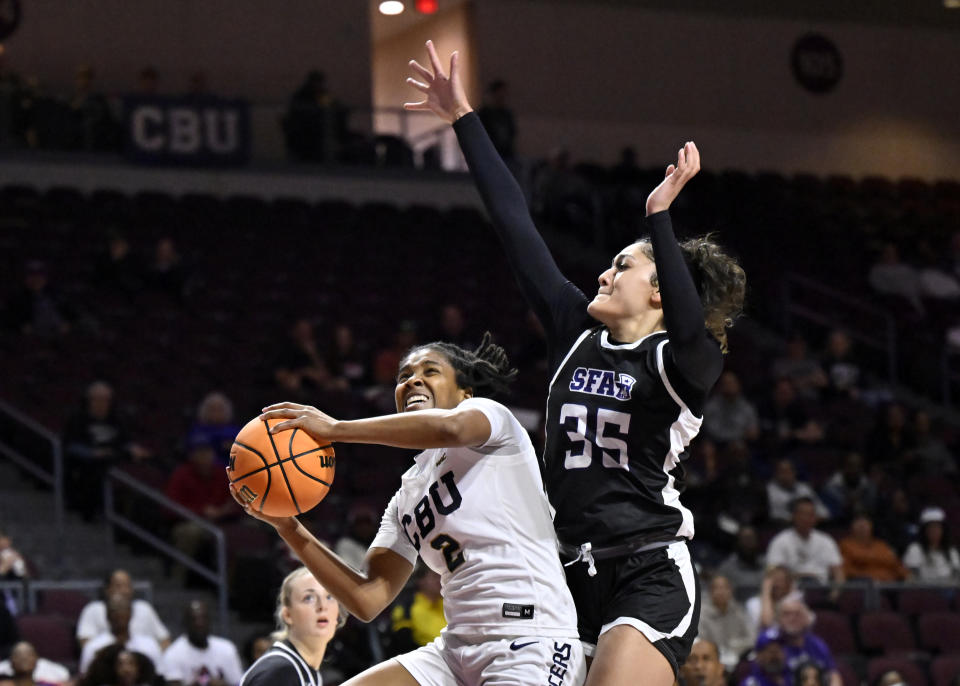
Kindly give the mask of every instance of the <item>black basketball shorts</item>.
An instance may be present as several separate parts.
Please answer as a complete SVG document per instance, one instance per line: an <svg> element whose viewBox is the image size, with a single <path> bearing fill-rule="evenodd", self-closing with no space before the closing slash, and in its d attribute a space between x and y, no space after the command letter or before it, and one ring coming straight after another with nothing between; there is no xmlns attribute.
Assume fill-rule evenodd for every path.
<svg viewBox="0 0 960 686"><path fill-rule="evenodd" d="M686 541L675 541L666 546L625 556L595 561L597 575L590 577L585 562L577 562L565 568L567 581L576 605L580 638L587 656L594 654L599 636L616 626L629 625L637 629L667 658L676 674L688 656L697 633L700 611L700 595L699 580L691 559Z"/></svg>

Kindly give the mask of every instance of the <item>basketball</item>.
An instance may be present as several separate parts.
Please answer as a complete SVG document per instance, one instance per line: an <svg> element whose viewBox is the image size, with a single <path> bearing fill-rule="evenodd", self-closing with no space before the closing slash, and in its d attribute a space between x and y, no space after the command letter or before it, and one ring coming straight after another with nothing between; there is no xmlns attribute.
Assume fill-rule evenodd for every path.
<svg viewBox="0 0 960 686"><path fill-rule="evenodd" d="M239 497L255 511L271 516L286 517L304 513L316 506L327 495L334 479L335 467L335 456L332 444L319 445L308 435L298 428L269 434L267 421L257 418L247 423L238 434L231 448L228 470L229 482L236 484ZM273 426L284 420L271 420Z"/></svg>

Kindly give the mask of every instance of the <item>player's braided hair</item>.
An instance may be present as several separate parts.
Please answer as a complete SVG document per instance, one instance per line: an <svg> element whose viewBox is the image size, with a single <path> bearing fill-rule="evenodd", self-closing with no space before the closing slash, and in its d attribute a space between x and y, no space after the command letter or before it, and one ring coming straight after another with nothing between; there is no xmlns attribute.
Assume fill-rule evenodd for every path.
<svg viewBox="0 0 960 686"><path fill-rule="evenodd" d="M425 349L437 350L446 357L455 371L457 385L463 389L471 389L476 396L493 396L508 391L509 385L516 377L518 371L511 367L506 353L502 347L492 342L492 334L488 331L484 333L480 345L473 351L469 351L457 345L448 342L436 341L413 347L404 357L405 359L415 352Z"/></svg>
<svg viewBox="0 0 960 686"><path fill-rule="evenodd" d="M726 329L732 326L735 318L742 312L746 288L746 277L744 271L733 257L727 255L719 245L711 240L712 234L680 242L680 246L701 300L706 328L719 342L724 353L728 351ZM637 241L646 257L655 263L652 245L648 239ZM658 287L658 279L655 272L651 277L651 284Z"/></svg>

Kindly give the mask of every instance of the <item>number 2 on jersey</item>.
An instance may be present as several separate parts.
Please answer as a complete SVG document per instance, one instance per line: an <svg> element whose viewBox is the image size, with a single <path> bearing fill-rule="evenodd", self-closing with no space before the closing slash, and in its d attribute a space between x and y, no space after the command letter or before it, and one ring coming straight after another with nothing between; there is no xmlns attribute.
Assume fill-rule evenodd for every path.
<svg viewBox="0 0 960 686"><path fill-rule="evenodd" d="M594 444L601 449L603 467L629 469L628 445L624 439L627 437L631 418L629 414L600 407L596 412L595 429L592 434L595 439L592 443L588 437L590 418L587 406L579 404L567 403L562 405L559 420L561 425L568 429L566 433L571 443L571 449L566 451L564 465L566 469L582 469L591 466ZM575 420L572 431L568 420Z"/></svg>
<svg viewBox="0 0 960 686"><path fill-rule="evenodd" d="M457 540L446 534L441 533L434 537L430 543L431 547L442 552L448 569L451 572L455 571L464 561L464 559L460 544Z"/></svg>

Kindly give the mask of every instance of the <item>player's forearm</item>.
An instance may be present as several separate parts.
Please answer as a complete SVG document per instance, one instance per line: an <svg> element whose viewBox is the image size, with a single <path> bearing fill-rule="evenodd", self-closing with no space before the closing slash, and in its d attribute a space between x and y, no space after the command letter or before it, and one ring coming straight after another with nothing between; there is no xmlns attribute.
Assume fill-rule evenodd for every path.
<svg viewBox="0 0 960 686"><path fill-rule="evenodd" d="M393 599L387 583L379 579L372 579L354 569L318 540L298 521L295 526L276 529L281 537L314 576L349 612L365 622L370 621L382 612Z"/></svg>
<svg viewBox="0 0 960 686"><path fill-rule="evenodd" d="M407 413L348 421L338 421L333 428L331 440L335 442L362 443L370 443L403 448L418 449L453 447L466 444L462 442L463 425L455 413L449 410L430 409Z"/></svg>

